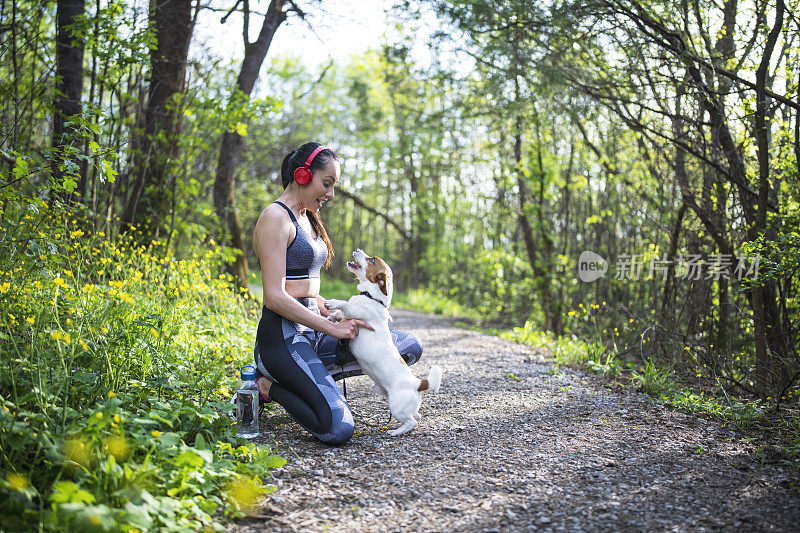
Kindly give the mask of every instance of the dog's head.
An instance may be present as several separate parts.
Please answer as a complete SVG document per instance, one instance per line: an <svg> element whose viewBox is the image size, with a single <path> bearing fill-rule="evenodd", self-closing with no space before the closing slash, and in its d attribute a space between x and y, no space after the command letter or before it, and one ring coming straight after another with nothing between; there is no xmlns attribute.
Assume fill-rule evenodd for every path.
<svg viewBox="0 0 800 533"><path fill-rule="evenodd" d="M360 249L356 249L353 253L354 260L347 263L348 270L354 274L359 279L358 289L369 294L380 301L384 302L387 308L391 300L393 289L393 274L391 269L385 261L378 257L370 257Z"/></svg>

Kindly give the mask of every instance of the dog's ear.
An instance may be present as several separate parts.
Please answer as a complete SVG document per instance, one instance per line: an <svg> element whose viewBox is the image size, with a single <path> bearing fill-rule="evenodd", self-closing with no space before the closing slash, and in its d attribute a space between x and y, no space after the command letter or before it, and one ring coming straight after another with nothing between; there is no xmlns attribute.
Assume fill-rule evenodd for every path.
<svg viewBox="0 0 800 533"><path fill-rule="evenodd" d="M376 282L379 286L381 290L384 295L388 296L387 282L387 278L385 273L381 272L376 275Z"/></svg>

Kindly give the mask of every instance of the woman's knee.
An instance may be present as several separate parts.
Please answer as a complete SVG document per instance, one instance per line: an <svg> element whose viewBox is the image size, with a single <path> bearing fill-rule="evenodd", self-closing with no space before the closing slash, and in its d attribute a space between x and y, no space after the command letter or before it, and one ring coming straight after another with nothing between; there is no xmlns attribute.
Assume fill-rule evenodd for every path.
<svg viewBox="0 0 800 533"><path fill-rule="evenodd" d="M344 396L334 384L333 387L325 387L322 389L326 392L327 408L324 413L325 424L328 430L316 434L317 438L324 442L335 445L347 443L354 436L354 417ZM335 390L336 394L332 394Z"/></svg>
<svg viewBox="0 0 800 533"><path fill-rule="evenodd" d="M412 365L419 361L422 355L423 349L422 344L419 338L412 334L407 334L407 338L403 339L401 355L408 365Z"/></svg>
<svg viewBox="0 0 800 533"><path fill-rule="evenodd" d="M328 432L323 435L319 435L318 437L322 442L333 445L339 445L344 444L351 440L354 434L354 425L352 422L344 421L335 421Z"/></svg>

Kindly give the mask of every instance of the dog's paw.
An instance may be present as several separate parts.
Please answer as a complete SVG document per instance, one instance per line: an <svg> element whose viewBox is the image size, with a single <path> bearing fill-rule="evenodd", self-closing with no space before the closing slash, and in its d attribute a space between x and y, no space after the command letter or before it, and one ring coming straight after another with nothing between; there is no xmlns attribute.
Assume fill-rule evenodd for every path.
<svg viewBox="0 0 800 533"><path fill-rule="evenodd" d="M404 421L401 426L393 430L386 431L390 436L395 437L406 433L410 431L417 426L418 422L413 417Z"/></svg>
<svg viewBox="0 0 800 533"><path fill-rule="evenodd" d="M338 322L345 319L344 313L339 309L334 309L327 317L329 321L334 322Z"/></svg>
<svg viewBox="0 0 800 533"><path fill-rule="evenodd" d="M327 299L329 300L325 300L324 305L328 310L334 310L339 309L347 302L345 302L341 300L331 299Z"/></svg>

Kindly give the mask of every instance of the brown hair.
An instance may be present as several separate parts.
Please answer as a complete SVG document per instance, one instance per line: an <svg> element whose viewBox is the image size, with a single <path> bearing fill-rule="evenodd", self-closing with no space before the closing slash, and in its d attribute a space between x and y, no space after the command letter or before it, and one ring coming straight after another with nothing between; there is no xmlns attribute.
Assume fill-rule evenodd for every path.
<svg viewBox="0 0 800 533"><path fill-rule="evenodd" d="M307 142L297 149L287 154L283 161L281 171L281 178L284 189L293 181L294 170L304 165L306 161L311 154L321 144L316 142ZM319 236L321 236L327 247L328 251L328 255L324 266L327 267L331 264L334 253L333 247L320 216L316 213L307 210L306 212L312 227ZM327 165L330 159L338 161L338 157L330 148L325 148L316 155L309 166L309 170L313 172L322 168Z"/></svg>

